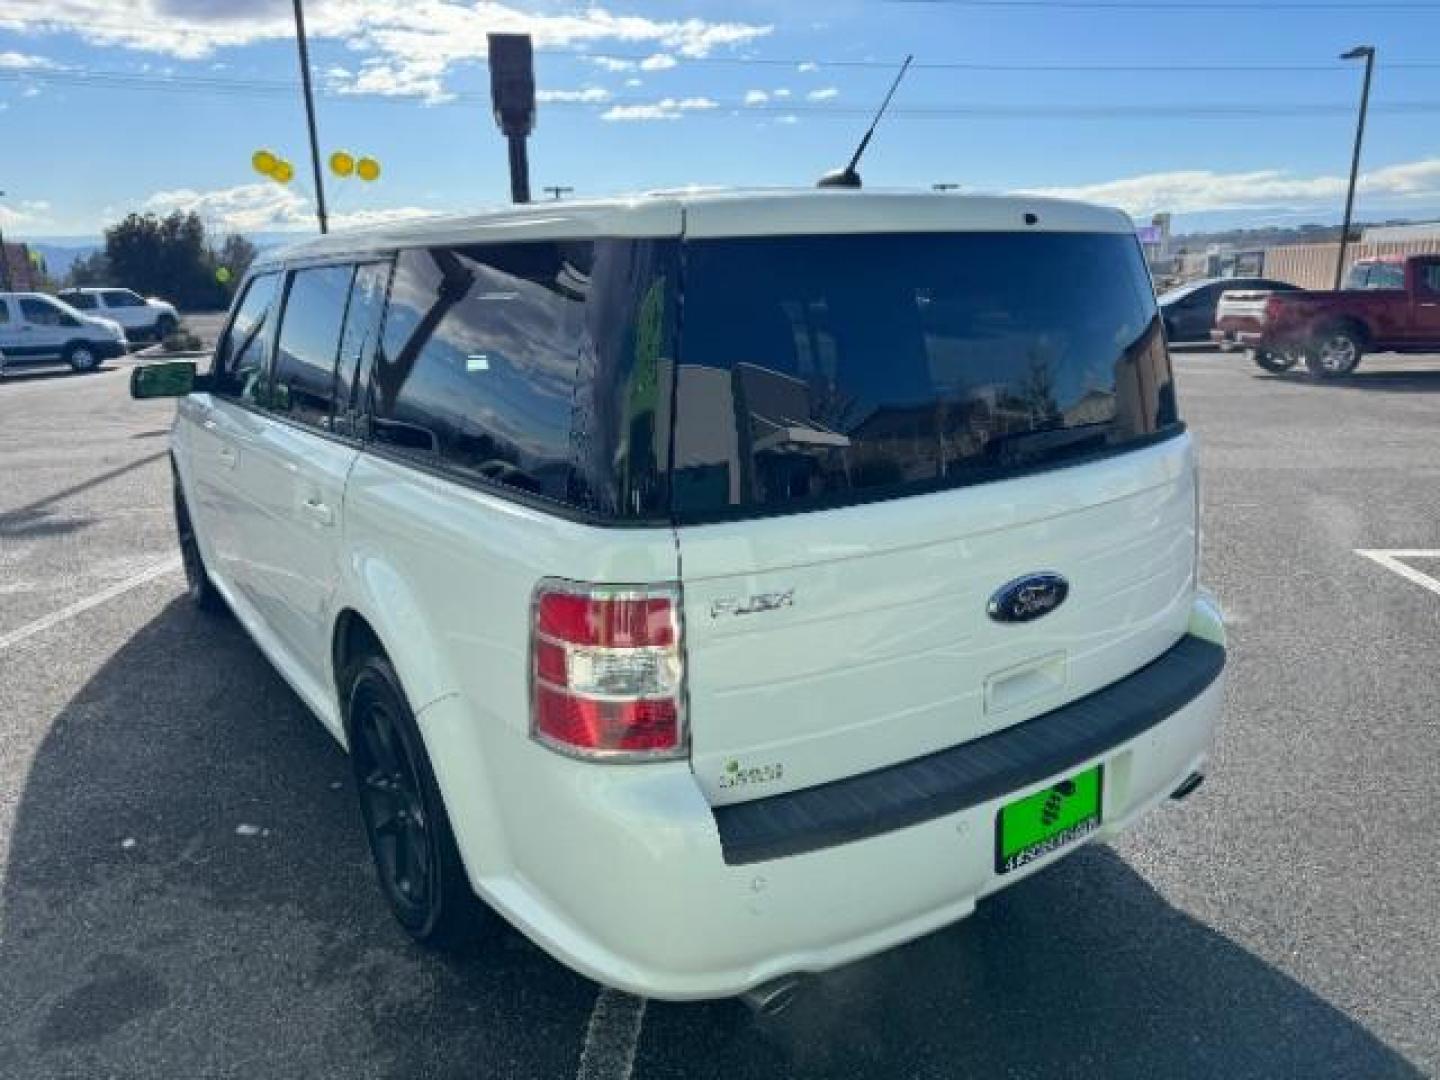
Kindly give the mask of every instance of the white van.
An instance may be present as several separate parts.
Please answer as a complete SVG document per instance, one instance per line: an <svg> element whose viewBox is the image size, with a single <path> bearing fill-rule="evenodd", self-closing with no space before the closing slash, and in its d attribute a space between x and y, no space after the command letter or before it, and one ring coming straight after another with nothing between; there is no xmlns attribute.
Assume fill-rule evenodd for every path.
<svg viewBox="0 0 1440 1080"><path fill-rule="evenodd" d="M1219 610L1197 587L1197 481L1150 282L1130 221L1119 212L1045 199L811 191L654 196L540 206L328 236L268 257L251 270L207 374L175 362L136 369L136 397L181 396L173 439L177 514L191 597L209 607L222 599L351 756L380 882L400 922L419 940L447 939L496 911L561 961L606 984L670 1000L734 995L855 960L962 918L983 898L1199 784L1222 703L1225 647Z"/></svg>
<svg viewBox="0 0 1440 1080"><path fill-rule="evenodd" d="M112 320L89 317L54 297L42 293L0 292L0 353L5 359L0 371L17 369L25 365L64 362L77 372L94 371L107 359L126 355L128 344L123 328Z"/></svg>

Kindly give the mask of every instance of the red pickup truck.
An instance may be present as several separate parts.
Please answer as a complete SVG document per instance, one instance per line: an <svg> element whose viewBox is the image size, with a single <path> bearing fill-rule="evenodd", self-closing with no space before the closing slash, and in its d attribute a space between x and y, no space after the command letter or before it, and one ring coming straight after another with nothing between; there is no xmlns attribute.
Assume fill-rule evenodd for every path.
<svg viewBox="0 0 1440 1080"><path fill-rule="evenodd" d="M1265 297L1262 305L1237 305L1233 314L1223 311L1212 336L1251 346L1256 362L1265 370L1284 371L1303 359L1312 374L1323 379L1352 373L1366 352L1440 352L1440 254L1412 256L1386 256L1358 261L1352 266L1343 290L1276 292Z"/></svg>

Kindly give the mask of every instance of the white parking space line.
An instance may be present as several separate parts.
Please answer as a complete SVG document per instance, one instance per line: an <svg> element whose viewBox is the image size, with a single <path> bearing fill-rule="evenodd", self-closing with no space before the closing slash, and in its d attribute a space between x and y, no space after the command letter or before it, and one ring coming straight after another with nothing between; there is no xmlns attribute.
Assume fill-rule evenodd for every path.
<svg viewBox="0 0 1440 1080"><path fill-rule="evenodd" d="M637 1048L648 1000L606 986L598 993L590 1017L577 1073L577 1080L630 1080L634 1067Z"/></svg>
<svg viewBox="0 0 1440 1080"><path fill-rule="evenodd" d="M120 581L100 591L20 627L0 637L0 652L7 649L166 574L179 569L181 565L180 555L175 555L141 572Z"/></svg>
<svg viewBox="0 0 1440 1080"><path fill-rule="evenodd" d="M1356 554L1371 560L1402 577L1440 596L1440 579L1424 573L1402 561L1403 559L1422 558L1440 559L1440 549L1355 549Z"/></svg>

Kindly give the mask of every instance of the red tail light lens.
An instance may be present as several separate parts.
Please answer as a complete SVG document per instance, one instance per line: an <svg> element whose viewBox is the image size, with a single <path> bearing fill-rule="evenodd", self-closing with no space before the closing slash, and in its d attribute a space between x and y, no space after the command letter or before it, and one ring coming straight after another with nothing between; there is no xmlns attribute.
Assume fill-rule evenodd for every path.
<svg viewBox="0 0 1440 1080"><path fill-rule="evenodd" d="M1282 307L1282 302L1278 296L1272 294L1266 300L1263 308L1265 321L1268 322L1276 322Z"/></svg>
<svg viewBox="0 0 1440 1080"><path fill-rule="evenodd" d="M683 678L678 589L668 586L623 587L544 582L535 595L531 650L532 734L538 741L569 755L607 759L673 757L684 753Z"/></svg>

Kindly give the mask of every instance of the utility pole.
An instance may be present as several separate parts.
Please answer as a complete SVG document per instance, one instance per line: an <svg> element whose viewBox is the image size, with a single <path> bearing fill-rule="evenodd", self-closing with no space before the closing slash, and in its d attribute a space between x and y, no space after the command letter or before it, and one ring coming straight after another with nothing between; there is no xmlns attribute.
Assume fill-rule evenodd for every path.
<svg viewBox="0 0 1440 1080"><path fill-rule="evenodd" d="M1355 194L1375 56L1375 49L1371 46L1358 46L1341 55L1341 60L1365 59L1365 70L1346 201L1334 281L1334 290L1340 290L1345 268L1345 258L1352 217Z"/></svg>
<svg viewBox="0 0 1440 1080"><path fill-rule="evenodd" d="M541 188L544 192L552 196L553 200L558 201L565 195L573 193L574 188L570 186L564 186L554 185Z"/></svg>
<svg viewBox="0 0 1440 1080"><path fill-rule="evenodd" d="M11 287L8 256L5 246L3 234L3 229L0 229L0 290L9 291ZM0 198L4 198L5 192L0 189Z"/></svg>
<svg viewBox="0 0 1440 1080"><path fill-rule="evenodd" d="M328 221L323 182L307 41L303 12L302 0L293 0L300 68L305 103L316 195L319 230L322 235L328 232Z"/></svg>

